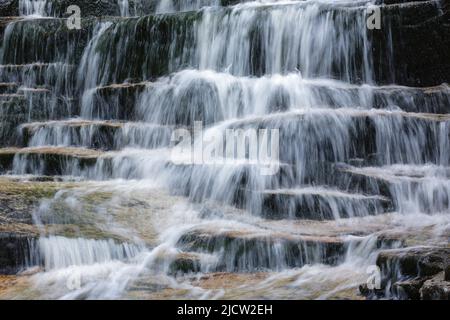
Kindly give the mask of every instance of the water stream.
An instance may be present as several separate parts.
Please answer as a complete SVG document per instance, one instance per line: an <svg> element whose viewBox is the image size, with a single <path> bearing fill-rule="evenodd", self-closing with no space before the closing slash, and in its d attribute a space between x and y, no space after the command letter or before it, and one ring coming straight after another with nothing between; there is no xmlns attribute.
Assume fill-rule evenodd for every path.
<svg viewBox="0 0 450 320"><path fill-rule="evenodd" d="M57 193L44 198L33 212L33 221L40 231L28 267L39 269L25 279L27 288L8 292L9 297L79 299L116 298L259 298L304 299L357 298L357 287L367 280L367 268L375 264L379 250L405 246L405 237L410 246L448 246L450 227L450 178L449 155L450 117L443 111L450 102L450 89L446 83L431 89L377 83L372 51L372 39L366 26L366 9L375 2L366 0L242 1L197 0L193 1L162 0L145 12L145 1L114 0L121 18L90 22L83 32L67 34L63 20L54 18L53 0L20 0L20 13L26 19L10 22L4 32L0 54L0 83L18 83L17 93L7 101L19 116L12 131L5 125L0 132L22 148L14 154L7 176L59 176L62 184ZM262 163L236 157L213 163L184 161L179 149L188 146L172 139L176 128L205 142L219 135L216 150L225 150L230 141L222 141L229 130L273 129L279 131L279 159L270 159L279 169L272 175L261 175ZM394 65L393 52L386 52L386 65ZM52 232L52 225L65 225L65 232ZM196 121L202 121L203 133L193 130ZM386 234L401 234L388 242Z"/></svg>

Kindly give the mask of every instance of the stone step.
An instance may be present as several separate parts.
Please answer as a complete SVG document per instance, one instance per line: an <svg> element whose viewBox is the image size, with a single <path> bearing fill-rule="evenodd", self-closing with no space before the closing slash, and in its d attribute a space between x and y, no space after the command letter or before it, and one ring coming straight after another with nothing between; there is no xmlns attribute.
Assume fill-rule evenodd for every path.
<svg viewBox="0 0 450 320"><path fill-rule="evenodd" d="M382 109L419 113L430 113L445 114L449 112L447 106L450 101L450 88L446 85L424 88L393 86L382 86L354 85L329 79L303 79L299 73L269 76L257 78L235 77L229 74L210 71L185 70L173 74L169 77L158 78L151 82L128 83L98 87L87 93L91 98L90 105L86 106L82 117L100 119L145 119L152 123L192 125L195 120L201 120L206 125L233 118L291 110L299 108L326 108L335 109L339 108ZM180 89L173 90L174 86Z"/></svg>
<svg viewBox="0 0 450 320"><path fill-rule="evenodd" d="M73 1L67 0L5 0L6 2L0 8L0 14L6 16L17 16L21 15L28 16L67 17L71 15L67 12L67 8L72 5L76 5L80 8L82 17L99 16L121 16L120 0L77 0ZM147 1L135 0L125 0L123 2L128 4L132 9L136 6L143 9L147 7L151 8L154 0Z"/></svg>
<svg viewBox="0 0 450 320"><path fill-rule="evenodd" d="M37 265L48 268L52 267L57 261L76 262L77 257L87 262L107 256L118 257L125 251L133 254L144 248L144 242L135 243L136 235L124 233L122 228L107 228L112 218L107 218L101 208L106 208L107 213L120 221L132 224L144 213L150 211L142 220L148 223L156 211L148 210L151 206L143 202L137 201L135 192L132 199L123 193L114 195L111 190L112 185L74 180L61 181L50 177L22 176L1 176L0 181L0 266L0 273L15 273L26 267ZM159 201L169 206L167 199L162 200L160 194L155 194L151 202L155 204ZM148 225L141 223L139 231L145 230L146 239L151 238ZM6 245L3 241L4 234L11 245ZM24 246L24 252L16 249L19 245ZM38 245L27 246L29 240L33 244L39 241ZM89 259L87 252L93 252L97 250ZM109 248L99 254L105 247ZM154 205L161 209L162 205ZM130 214L137 219L130 218ZM24 257L31 257L28 261ZM155 245L149 241L149 245Z"/></svg>
<svg viewBox="0 0 450 320"><path fill-rule="evenodd" d="M102 119L131 120L137 120L136 107L140 94L149 83L147 82L141 82L137 83L130 83L114 84L91 89L84 95L89 95L91 99L88 99L91 101L89 105L85 106L81 113L85 118Z"/></svg>
<svg viewBox="0 0 450 320"><path fill-rule="evenodd" d="M231 161L218 164L184 163L168 150L157 149L151 152L136 151L116 154L113 163L106 157L104 164L96 166L102 177L112 177L126 179L140 179L151 178L161 182L175 194L188 197L192 201L198 203L210 200L244 209L256 214L278 219L291 217L314 219L348 218L353 215L360 216L396 211L411 213L411 210L428 213L445 212L449 205L450 184L447 179L437 179L443 170L437 167L434 174L425 179L415 181L408 177L402 180L394 172L402 168L410 168L413 175L415 166L368 167L360 167L339 163L318 163L316 169L321 171L321 175L310 174L302 177L293 166L280 164L279 170L269 175L264 175L264 166L247 162ZM415 167L427 171L429 165ZM379 176L372 174L371 170L380 171ZM405 206L405 202L410 205L415 204L413 208ZM289 194L297 190L299 195ZM382 176L390 173L391 178ZM302 188L308 192L302 195ZM348 197L355 198L348 203ZM284 191L277 195L277 191ZM307 180L306 184L300 183ZM317 186L323 186L323 190Z"/></svg>
<svg viewBox="0 0 450 320"><path fill-rule="evenodd" d="M78 170L82 170L95 165L98 158L102 156L102 152L96 150L80 148L58 147L42 147L40 148L6 148L0 149L0 164L2 173L11 172L20 174L24 174L57 175L72 174Z"/></svg>
<svg viewBox="0 0 450 320"><path fill-rule="evenodd" d="M197 10L207 6L229 6L250 1L252 0L158 0L37 0L24 0L21 7L19 0L4 0L0 5L0 16L10 16L29 15L63 17L68 17L67 8L71 5L79 6L82 17L86 17L95 16L99 17L104 16L140 16L152 13L168 13Z"/></svg>
<svg viewBox="0 0 450 320"><path fill-rule="evenodd" d="M280 186L289 186L295 183L292 167L283 164L279 164L279 168L274 174L264 175L265 170L270 168L255 164L236 161L229 161L222 164L190 164L174 163L170 161L164 166L167 171L171 173L170 181L168 181L169 188L175 193L189 197L193 202L201 202L207 199L211 199L219 202L238 205L240 207L249 208L261 199L260 194L248 192L248 190L261 190L267 188L276 188Z"/></svg>
<svg viewBox="0 0 450 320"><path fill-rule="evenodd" d="M153 272L162 272L174 276L183 276L187 274L205 272L209 269L213 269L217 261L215 256L208 254L203 254L196 252L183 252L176 249L176 252L164 251L152 261L151 268Z"/></svg>
<svg viewBox="0 0 450 320"><path fill-rule="evenodd" d="M348 249L361 243L361 238L348 239L337 236L319 236L301 235L256 228L255 227L223 222L220 228L215 224L208 225L186 232L179 240L177 246L185 252L195 252L214 255L217 259L207 270L212 271L239 272L252 272L268 270L282 270L288 268L302 267L307 264L314 264L321 263L331 265L335 265L343 261ZM391 242L391 240L383 240L380 237L380 241L376 242L374 249Z"/></svg>
<svg viewBox="0 0 450 320"><path fill-rule="evenodd" d="M19 94L0 94L0 146L16 146L20 145L19 125L33 121L41 121L51 119L56 119L73 116L77 111L77 104L73 99L66 97L59 96L54 96L45 89L29 89L21 88Z"/></svg>
<svg viewBox="0 0 450 320"><path fill-rule="evenodd" d="M369 32L369 38L373 38L374 66L382 65L384 68L374 68L376 83L398 83L408 85L438 85L448 80L448 67L445 46L442 46L442 35L447 33L446 24L442 23L443 17L441 11L436 2L416 2L409 5L394 5L382 7L383 24L385 28ZM187 16L178 14L176 20L172 20L172 16L156 19L152 16L132 22L135 32L130 34L126 29L125 22L117 24L113 35L111 30L103 36L109 39L109 43L103 52L104 58L114 52L112 58L117 66L128 66L119 69L115 75L102 74L102 79L119 81L142 76L141 65L148 65L146 78L163 75L180 69L171 62L176 61L185 66L196 67L198 62L190 56L195 49L190 46L174 49L166 46L166 41L170 43L196 43L190 40L194 32L193 22L199 20L199 14L193 13ZM347 70L350 76L343 70L339 70L340 63L336 62L334 67L330 66L329 74L320 74L319 70L303 70L301 61L289 61L290 69L273 70L266 63L273 47L268 48L263 42L265 28L256 25L257 21L271 21L265 17L278 10L294 11L298 9L303 10L303 2L283 6L279 5L255 7L245 7L236 11L235 18L251 15L255 15L254 23L247 24L242 33L248 35L244 43L250 46L249 50L239 55L239 61L233 60L227 49L233 47L230 43L234 30L211 30L212 38L218 39L216 45L210 38L207 45L223 52L223 58L217 61L201 62L211 69L222 70L231 66L231 73L259 76L270 73L295 71L298 67L306 77L325 76L356 82L362 77L362 66L357 66L351 70ZM169 27L176 38L166 39L158 45L158 53L152 44L145 43L147 56L136 59L136 68L121 62L127 57L137 51L136 44L147 28L160 30L161 26ZM398 66L387 65L395 63L384 54L389 51L385 46L388 36L392 36L399 52L395 52L396 57L411 56L409 48L420 47L426 57L432 55L440 63L432 67L425 68L412 57L410 62L412 66L407 71ZM332 16L336 16L341 29L347 18L353 22L358 21L357 11L350 11L344 4L343 7L324 4L322 10L326 12L333 11ZM412 23L415 16L418 21L429 21L439 32L435 36L423 35L429 45L425 48L419 39L413 36L414 29L421 29L420 22ZM208 13L216 26L223 25L222 19L228 19L229 10L225 9ZM117 52L113 45L124 36L128 39L121 52ZM294 30L300 26L292 24L297 19L285 19L287 25L285 30ZM403 33L397 32L398 28L405 31L409 37L403 37ZM151 40L159 42L163 38L158 35ZM344 59L353 59L347 51ZM394 73L395 81L391 75L393 68L397 68ZM431 72L430 68L442 70L439 72ZM404 22L400 17L411 17ZM350 29L340 33L353 33ZM246 66L246 70L239 70L242 65ZM183 30L178 29L181 21ZM426 28L417 32L424 33ZM158 66L152 61L159 61Z"/></svg>
<svg viewBox="0 0 450 320"><path fill-rule="evenodd" d="M17 91L18 86L16 83L8 82L9 83L0 82L0 94L10 94Z"/></svg>
<svg viewBox="0 0 450 320"><path fill-rule="evenodd" d="M130 260L140 253L144 248L134 244L117 242L111 239L105 240L78 238L69 238L57 236L42 237L26 235L15 233L8 233L0 232L0 274L14 274L32 267L40 267L47 271L55 269L65 268L78 265L90 265L114 261L126 261Z"/></svg>
<svg viewBox="0 0 450 320"><path fill-rule="evenodd" d="M117 150L129 147L140 147L149 149L153 148L169 146L171 139L172 131L176 129L173 127L134 122L120 122L96 120L73 119L67 120L40 122L23 124L19 128L20 133L19 138L19 145L32 147L49 146L81 147L105 150Z"/></svg>
<svg viewBox="0 0 450 320"><path fill-rule="evenodd" d="M68 29L65 19L44 18L40 19L31 19L15 20L7 25L8 31L4 36L2 50L3 50L2 65L29 65L38 63L61 63L69 65L76 65L79 60L88 41L89 36L96 21L92 19L82 19L82 29Z"/></svg>
<svg viewBox="0 0 450 320"><path fill-rule="evenodd" d="M376 262L381 271L381 289L377 290L370 290L363 286L360 287L361 292L370 298L379 297L419 300L419 299L448 300L449 296L450 283L445 277L445 271L450 264L450 249L437 247L417 247L413 248L408 248L384 251L380 252Z"/></svg>
<svg viewBox="0 0 450 320"><path fill-rule="evenodd" d="M53 197L59 189L69 185L53 181L52 177L43 177L35 178L41 181L32 181L32 177L27 177L25 181L19 179L0 177L0 229L4 232L19 232L31 234L38 234L37 229L31 228L34 223L33 218L33 214L42 200Z"/></svg>
<svg viewBox="0 0 450 320"><path fill-rule="evenodd" d="M394 165L382 167L363 167L359 168L350 166L340 166L338 170L344 173L346 183L353 186L353 189L371 191L372 193L385 195L393 200L394 206L397 210L404 213L421 212L432 214L447 212L450 206L450 170L448 167L428 165Z"/></svg>
<svg viewBox="0 0 450 320"><path fill-rule="evenodd" d="M20 87L16 93L8 94L0 94L1 112L1 117L10 117L19 116L23 114L27 116L28 121L35 120L46 120L69 116L78 112L76 101L72 97L55 95L47 88L34 88Z"/></svg>
<svg viewBox="0 0 450 320"><path fill-rule="evenodd" d="M334 165L330 165L328 186L317 187L313 181L310 186L296 187L299 178L292 166L281 164L278 171L271 175L262 175L263 167L256 164L233 162L219 164L189 164L175 163L166 160L161 163L156 163L147 173L155 171L154 177L165 176L164 181L173 193L185 196L195 203L202 203L207 200L230 205L249 211L255 215L273 219L313 219L317 220L345 218L380 214L395 210L388 183L374 183L367 177L356 176L343 170L331 169ZM130 165L125 158L115 162ZM112 171L119 172L125 171L119 166ZM129 160L134 161L131 154ZM127 178L140 178L132 176ZM139 168L139 160L136 164Z"/></svg>
<svg viewBox="0 0 450 320"><path fill-rule="evenodd" d="M375 195L353 194L327 188L319 187L303 187L305 188L292 189L266 190L261 193L262 199L262 207L253 206L254 213L265 217L277 219L290 218L303 219L322 220L347 218L374 215L394 211L393 205L390 199L380 196Z"/></svg>
<svg viewBox="0 0 450 320"><path fill-rule="evenodd" d="M104 239L113 239L117 242L135 243L137 237L150 247L158 246L158 231L154 229L155 212L164 216L168 214L175 203L186 202L184 198L169 196L163 189L149 189L148 186L135 188L136 184L128 182L122 184L112 181L86 181L76 178L48 176L17 175L12 176L0 176L0 232L47 236L58 236L71 238ZM109 228L112 220L120 227L116 228ZM134 232L124 232L125 228Z"/></svg>
<svg viewBox="0 0 450 320"><path fill-rule="evenodd" d="M400 110L407 112L418 113L430 113L445 114L449 113L448 105L450 97L450 87L446 84L430 87L409 87L392 85L384 86L353 85L345 83L326 80L305 80L308 91L311 95L315 104L319 106L334 108L361 108L368 109L373 108L377 109Z"/></svg>
<svg viewBox="0 0 450 320"><path fill-rule="evenodd" d="M336 53L335 62L324 67L324 60L304 66L299 54L294 57L284 56L280 68L266 64L274 46L267 47L264 33L268 28L255 25L262 21L270 25L270 16L275 13L292 14L292 19L285 19L286 27L281 30L296 30L295 34L301 33L303 26L295 17L294 12L302 12L313 4L307 3L278 4L259 6L251 6L162 15L151 15L139 18L117 19L111 18L113 25L103 32L96 51L101 62L115 65L114 71L99 65L97 83L121 83L128 79L151 79L183 69L201 67L220 71L229 67L232 74L261 76L265 74L294 72L300 69L305 77L330 77L356 83L372 81L379 83L395 83L412 86L433 86L448 82L449 70L445 35L449 33L445 19L449 7L439 7L438 1L426 1L381 6L384 27L379 30L369 30L368 40L361 30L366 30L365 7L349 10L349 4L321 3L319 12L330 13L311 17L330 27L331 37L339 38L335 33L340 27L339 36L357 33L362 41L370 42L373 47L362 60L360 48L353 48L350 43L359 42L348 39L346 47ZM36 19L13 22L13 28L4 42L6 54L3 63L20 64L38 61L54 62L63 55L66 63L76 63L80 59L96 19L83 19L83 28L79 30L68 30L62 19ZM236 31L229 29L212 29L211 34L218 42L213 43L206 37L208 47L213 46L223 56L211 55L211 59L201 58L202 37L196 37L201 18L206 14L216 26L223 25L222 21L228 18L233 10L233 19L241 19L250 15L256 16L241 33L245 36L243 48L250 48L238 55L229 54L231 37ZM366 73L363 59L374 66L374 76ZM332 41L320 48L326 55ZM417 56L424 57L430 62L425 66ZM356 63L343 66L343 58ZM401 66L395 61L402 61L401 57L409 57ZM325 17L333 17L333 23L324 21ZM154 35L150 41L146 36L150 31ZM393 53L386 46L392 42ZM292 37L290 45L299 42ZM411 54L411 48L422 54ZM438 30L430 35L429 29ZM357 29L344 29L351 25ZM280 39L289 35L279 34ZM8 48L28 48L14 50ZM133 57L131 64L128 57ZM239 61L232 60L237 56ZM362 25L356 26L355 21Z"/></svg>
<svg viewBox="0 0 450 320"><path fill-rule="evenodd" d="M183 235L177 245L184 251L189 251L218 255L218 261L215 271L238 272L254 272L258 270L277 269L301 267L307 264L319 263L336 264L342 259L345 253L345 243L341 240L336 238L292 237L284 235L272 235L262 232L258 233L239 230L220 231L206 230L197 230Z"/></svg>
<svg viewBox="0 0 450 320"><path fill-rule="evenodd" d="M68 17L67 8L72 5L80 6L82 17L97 16L140 16L155 12L160 13L167 13L197 10L207 6L229 6L252 1L254 0L171 0L76 0L24 0L20 6L20 0L4 0L0 5L0 16L3 17L25 15L34 15L60 17ZM399 3L410 2L410 0L377 0L376 4L395 4Z"/></svg>
<svg viewBox="0 0 450 320"><path fill-rule="evenodd" d="M0 232L0 274L5 275L15 274L34 264L32 254L36 245L36 238L26 234L22 234L6 233Z"/></svg>
<svg viewBox="0 0 450 320"><path fill-rule="evenodd" d="M62 63L30 63L32 64L10 65L0 65L0 82L13 83L17 83L17 87L32 88L44 88L50 90L55 95L74 96L73 84L75 81L75 68L73 65Z"/></svg>
<svg viewBox="0 0 450 320"><path fill-rule="evenodd" d="M383 165L391 163L440 163L447 151L446 140L448 142L450 117L446 114L411 113L399 111L351 109L332 109L308 108L261 116L256 116L228 122L222 127L218 126L219 133L224 135L227 129L241 129L245 132L249 129L277 130L279 134L280 161L297 167L299 172L318 176L322 173L316 163L327 162L347 162L353 159L367 159L371 157L371 162L375 165Z"/></svg>
<svg viewBox="0 0 450 320"><path fill-rule="evenodd" d="M20 135L19 137L21 146L33 147L52 146L77 147L82 147L96 149L110 150L114 148L114 143L116 132L120 130L124 124L119 122L99 121L94 121L78 119L42 122L37 122L24 124L19 127Z"/></svg>

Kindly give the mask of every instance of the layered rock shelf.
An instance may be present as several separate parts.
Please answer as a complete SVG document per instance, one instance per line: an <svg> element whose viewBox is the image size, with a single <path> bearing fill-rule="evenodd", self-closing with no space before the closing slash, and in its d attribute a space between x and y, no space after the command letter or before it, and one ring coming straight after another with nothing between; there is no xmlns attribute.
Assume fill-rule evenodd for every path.
<svg viewBox="0 0 450 320"><path fill-rule="evenodd" d="M450 50L450 8L447 1L435 0L282 1L210 0L4 0L0 2L0 299L360 299L449 300L450 287ZM260 157L266 148L252 145L252 137L262 138L265 131L271 133L262 140L272 148L263 161L250 159L253 151ZM369 8L379 8L380 28L368 28ZM76 16L67 7L80 8L80 28L71 28L68 23ZM70 274L81 274L80 288L67 288ZM367 270L378 270L379 286L372 288ZM214 162L204 161L212 154L196 147L216 146ZM274 168L272 174L261 173Z"/></svg>

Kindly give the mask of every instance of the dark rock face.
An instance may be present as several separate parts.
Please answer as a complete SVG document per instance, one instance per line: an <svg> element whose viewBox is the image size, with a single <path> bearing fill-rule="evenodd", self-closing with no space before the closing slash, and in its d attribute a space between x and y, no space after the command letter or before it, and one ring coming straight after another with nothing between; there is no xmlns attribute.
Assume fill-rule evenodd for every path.
<svg viewBox="0 0 450 320"><path fill-rule="evenodd" d="M59 17L69 17L72 13L67 13L67 8L72 5L78 6L82 17L98 16L120 16L120 8L117 1L113 0L50 0L45 11L48 16ZM130 14L148 14L156 10L157 0L129 0ZM19 4L19 0L3 0L0 4L0 16L19 16L20 12Z"/></svg>
<svg viewBox="0 0 450 320"><path fill-rule="evenodd" d="M0 17L5 17L18 16L19 14L19 0L2 0L0 3Z"/></svg>
<svg viewBox="0 0 450 320"><path fill-rule="evenodd" d="M145 89L145 83L135 83L133 84L125 84L118 86L107 86L98 88L93 97L93 106L92 115L97 118L107 119L134 120L136 119L136 113L135 106L140 93Z"/></svg>
<svg viewBox="0 0 450 320"><path fill-rule="evenodd" d="M377 260L377 265L383 270L392 276L396 274L407 276L415 276L424 277L436 275L437 273L442 272L449 262L450 254L450 249L444 248L434 248L430 249L426 248L420 248L416 249L411 249L387 251L380 254Z"/></svg>
<svg viewBox="0 0 450 320"><path fill-rule="evenodd" d="M36 243L36 239L27 235L24 235L12 233L0 233L0 274L15 274L25 268L25 267L33 265L35 245Z"/></svg>
<svg viewBox="0 0 450 320"><path fill-rule="evenodd" d="M178 257L170 264L168 273L172 275L191 273L197 273L201 271L201 262L197 259L194 257Z"/></svg>
<svg viewBox="0 0 450 320"><path fill-rule="evenodd" d="M48 176L63 175L75 168L86 168L95 165L98 156L97 154L85 155L70 154L70 148L68 152L62 152L51 150L44 150L43 152L17 153L12 149L12 153L4 152L0 154L0 169L3 174L14 169L13 163L15 160L22 161L26 161L27 165L21 168L19 174L36 173L38 170L40 175Z"/></svg>
<svg viewBox="0 0 450 320"><path fill-rule="evenodd" d="M216 267L216 271L237 272L246 272L256 269L275 269L282 264L291 267L300 267L310 263L323 263L333 265L338 263L344 256L346 246L344 242L334 241L327 239L285 239L268 236L252 237L247 237L244 235L229 233L230 234L213 234L192 232L182 236L178 244L185 251L190 252L211 253L220 254L220 258Z"/></svg>
<svg viewBox="0 0 450 320"><path fill-rule="evenodd" d="M429 280L425 281L425 282L420 290L420 298L424 300L450 300L450 282L444 280L444 274L440 272L440 274Z"/></svg>
<svg viewBox="0 0 450 320"><path fill-rule="evenodd" d="M412 299L416 300L421 299L439 299L448 300L450 283L445 280L445 270L448 270L450 262L450 248L422 248L410 249L406 249L384 251L379 254L377 261L377 266L381 269L382 275L382 290L371 291L364 287L359 288L362 294L371 298L378 297L386 297L402 299Z"/></svg>
<svg viewBox="0 0 450 320"><path fill-rule="evenodd" d="M448 82L450 78L450 59L449 46L450 20L449 5L444 2L419 2L398 4L381 6L382 25L380 30L368 30L368 36L372 45L372 62L375 73L373 81L380 84L389 84L393 83L412 86L432 86ZM99 48L103 55L112 58L111 65L115 66L114 74L109 75L108 83L121 83L128 78L145 78L143 80L161 76L188 66L192 61L190 44L195 42L194 26L201 20L202 14L191 12L171 15L152 15L137 19L118 20L102 38L102 44ZM19 22L23 24L15 26L15 33L6 44L22 49L27 42L27 51L6 50L5 63L21 64L38 60L44 62L54 60L56 54L67 54L70 61L77 61L87 41L86 31L91 31L92 18L82 19L83 30L70 30L65 27L64 20L43 20ZM253 52L248 58L252 60L251 75L262 75L266 73L261 30L255 26L255 31L249 35ZM90 1L78 0L84 17L97 16L119 15L117 6L112 5L105 1ZM65 8L74 1L63 1L52 4L56 11L63 11L57 7ZM355 79L356 83L363 67L355 56ZM227 9L222 9L216 14L227 15ZM337 77L344 70L335 70ZM340 13L330 11L334 16ZM152 38L146 37L151 32ZM143 76L142 69L147 70ZM264 19L263 11L260 18ZM53 29L52 33L45 32Z"/></svg>
<svg viewBox="0 0 450 320"><path fill-rule="evenodd" d="M424 284L426 280L426 278L421 278L417 279L414 279L402 281L399 281L393 284L392 290L396 293L396 296L400 299L409 299L416 300L420 299L420 290Z"/></svg>
<svg viewBox="0 0 450 320"><path fill-rule="evenodd" d="M264 197L261 215L269 217L273 219L280 218L293 217L302 219L321 220L333 220L337 210L334 210L327 201L331 198L334 200L333 204L337 205L341 204L342 208L339 208L339 214L341 218L347 218L351 216L359 214L364 215L375 215L392 210L392 204L389 200L381 198L369 199L354 199L334 197L324 198L322 195L315 195L301 196L281 194L265 194Z"/></svg>
<svg viewBox="0 0 450 320"><path fill-rule="evenodd" d="M41 63L65 60L66 63L77 63L80 58L85 47L95 21L91 19L82 19L82 29L68 29L65 19L35 19L33 20L20 20L15 22L10 34L5 35L4 40L4 47L3 64L21 65L34 63L38 61Z"/></svg>
<svg viewBox="0 0 450 320"><path fill-rule="evenodd" d="M376 81L380 83L395 83L413 86L423 86L434 85L448 82L450 78L450 40L450 17L449 4L446 0L439 2L408 3L383 7L381 12L382 16L381 30L374 30L370 35L372 39L374 64L376 72Z"/></svg>

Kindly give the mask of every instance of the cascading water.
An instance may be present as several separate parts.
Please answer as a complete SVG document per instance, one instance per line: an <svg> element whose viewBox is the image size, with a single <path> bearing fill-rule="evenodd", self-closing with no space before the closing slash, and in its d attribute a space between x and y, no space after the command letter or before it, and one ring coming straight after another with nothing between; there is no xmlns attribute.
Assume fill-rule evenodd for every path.
<svg viewBox="0 0 450 320"><path fill-rule="evenodd" d="M24 16L46 16L51 9L50 8L50 2L46 0L19 0L19 2L20 14Z"/></svg>
<svg viewBox="0 0 450 320"><path fill-rule="evenodd" d="M389 72L398 62L395 45L387 43L383 67L377 64L376 49L379 35L367 28L367 8L381 1L312 0L308 1L111 0L110 11L123 18L96 19L90 10L81 30L68 30L54 1L20 1L20 13L27 19L9 22L4 31L0 54L0 144L0 167L5 179L17 180L27 188L38 188L41 196L32 212L29 256L23 267L39 267L27 280L46 298L158 298L170 290L172 298L329 298L356 297L358 285L366 282L366 269L376 263L380 251L417 246L448 247L450 228L449 142L450 132L450 87L444 83L430 88L396 85L394 73L380 80L384 66ZM247 159L251 146L241 156L225 157L239 138L225 139L230 132L245 132L244 141L266 129L272 133L261 141L278 145L278 156L270 152L265 160L278 168L273 174L263 175L264 163ZM214 162L205 162L203 150L185 151L199 142L216 150ZM392 40L396 19L383 19L383 36ZM426 1L430 12L442 12L440 1ZM194 139L182 142L174 138L179 130ZM74 274L79 277L76 288L66 286ZM394 4L382 6L387 10L411 6ZM200 120L203 127L201 133L195 128ZM223 288L220 277L231 283ZM211 280L208 288L199 278ZM11 290L14 297L27 294Z"/></svg>

